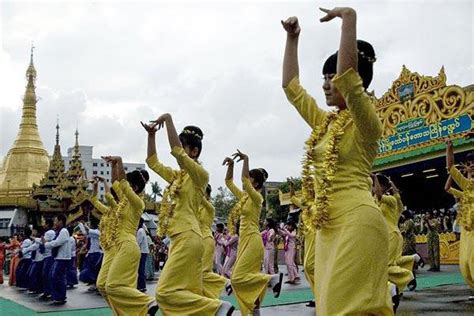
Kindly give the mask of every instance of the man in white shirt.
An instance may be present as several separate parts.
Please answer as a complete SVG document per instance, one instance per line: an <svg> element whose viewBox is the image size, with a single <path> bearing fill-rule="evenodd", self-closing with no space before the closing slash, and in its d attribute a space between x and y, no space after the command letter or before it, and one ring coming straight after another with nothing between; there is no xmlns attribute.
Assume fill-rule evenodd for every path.
<svg viewBox="0 0 474 316"><path fill-rule="evenodd" d="M66 217L63 215L58 215L54 221L55 230L59 233L55 239L47 243L43 237L44 245L46 249L52 249L52 254L54 258L54 262L50 273L52 304L55 305L62 305L66 303L66 276L68 263L71 258L71 252L69 240L70 236L68 231L65 226L66 224Z"/></svg>
<svg viewBox="0 0 474 316"><path fill-rule="evenodd" d="M40 245L39 251L41 252L44 258L43 261L42 277L43 289L43 294L39 298L42 300L48 300L51 295L51 281L49 277L54 261L52 254L51 249L45 249L44 245ZM45 225L44 230L45 228L44 241L49 242L56 238L56 233L53 229L54 223L53 219L47 218L45 221Z"/></svg>
<svg viewBox="0 0 474 316"><path fill-rule="evenodd" d="M74 286L78 284L77 270L76 259L76 240L73 236L73 231L72 227L68 227L68 231L70 235L69 241L71 250L71 258L68 263L67 273L67 288L74 288Z"/></svg>
<svg viewBox="0 0 474 316"><path fill-rule="evenodd" d="M146 292L146 277L145 272L146 260L149 253L149 247L147 239L146 231L143 227L144 222L142 218L140 220L137 232L137 237L136 235L138 245L140 249L141 254L139 267L138 274L137 289L143 292Z"/></svg>
<svg viewBox="0 0 474 316"><path fill-rule="evenodd" d="M35 229L33 234L34 236L32 245L28 248L31 250L31 254L32 264L28 274L28 280L29 284L28 289L28 294L37 294L42 293L43 289L42 275L44 255L39 250L41 243L42 232L42 228L37 228L39 229Z"/></svg>
<svg viewBox="0 0 474 316"><path fill-rule="evenodd" d="M91 220L91 228L83 224L79 224L81 228L87 237L88 243L88 252L85 259L84 267L81 271L79 278L80 281L92 285L88 290L91 291L97 291L96 284L98 276L102 262L103 254L102 250L100 247L100 232L98 228L98 222Z"/></svg>
<svg viewBox="0 0 474 316"><path fill-rule="evenodd" d="M30 268L32 262L31 257L31 251L30 246L32 246L33 242L30 238L31 238L32 233L31 229L27 227L24 231L24 239L21 244L21 259L16 270L16 286L21 290L27 290L28 286L28 272Z"/></svg>

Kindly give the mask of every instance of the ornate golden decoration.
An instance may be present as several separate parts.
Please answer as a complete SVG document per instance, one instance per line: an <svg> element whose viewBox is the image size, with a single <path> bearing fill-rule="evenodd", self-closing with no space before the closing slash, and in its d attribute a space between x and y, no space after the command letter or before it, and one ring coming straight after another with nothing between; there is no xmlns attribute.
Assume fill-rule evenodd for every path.
<svg viewBox="0 0 474 316"><path fill-rule="evenodd" d="M408 120L418 118L423 118L426 125L435 124L440 121L457 117L466 114L474 117L474 92L470 89L464 89L456 85L452 85L446 86L446 76L444 67L442 67L437 77L422 76L415 72L412 72L404 66L398 79L393 82L392 86L376 103L376 111L383 125L383 138L395 135L397 125ZM399 150L385 153L378 156L380 158L400 153L411 151L418 148L430 146L439 142L439 140L433 140L424 143ZM406 85L410 85L411 92L409 96L402 100L400 98L399 89ZM461 138L465 134L459 134L454 138Z"/></svg>

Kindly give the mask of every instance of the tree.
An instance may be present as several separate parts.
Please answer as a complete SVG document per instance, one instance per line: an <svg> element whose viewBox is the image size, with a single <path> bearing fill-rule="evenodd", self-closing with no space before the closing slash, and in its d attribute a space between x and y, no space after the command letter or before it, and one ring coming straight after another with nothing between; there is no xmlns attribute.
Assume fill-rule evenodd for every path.
<svg viewBox="0 0 474 316"><path fill-rule="evenodd" d="M151 182L152 193L152 197L153 201L156 201L157 197L162 197L162 189L160 185L156 180L155 182Z"/></svg>
<svg viewBox="0 0 474 316"><path fill-rule="evenodd" d="M289 210L289 206L285 205L284 206L280 205L279 192L280 191L284 193L289 193L289 187L288 182L284 182L278 187L279 191L276 190L267 195L266 198L268 201L268 207L267 214L264 215L267 217L271 217L277 221L281 222L285 222L287 218ZM297 191L301 189L301 178L289 178L289 180L293 182Z"/></svg>
<svg viewBox="0 0 474 316"><path fill-rule="evenodd" d="M221 187L220 186L217 190L218 192L215 196L211 198L216 211L215 213L216 217L222 217L227 218L227 216L231 208L237 203L237 199L232 195L230 191L225 188Z"/></svg>

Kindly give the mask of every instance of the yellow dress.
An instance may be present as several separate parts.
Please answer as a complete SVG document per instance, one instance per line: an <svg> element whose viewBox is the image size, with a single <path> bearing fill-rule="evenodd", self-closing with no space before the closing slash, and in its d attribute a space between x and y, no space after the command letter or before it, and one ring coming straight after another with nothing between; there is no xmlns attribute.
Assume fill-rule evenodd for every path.
<svg viewBox="0 0 474 316"><path fill-rule="evenodd" d="M303 264L305 277L309 283L313 293L315 292L314 287L314 275L315 253L315 243L316 233L315 229L311 229L305 228L304 237L304 253ZM291 197L291 202L299 208L302 209L303 205L300 199L295 196Z"/></svg>
<svg viewBox="0 0 474 316"><path fill-rule="evenodd" d="M122 194L122 198L126 200L126 204L121 211L117 232L117 237L115 249L115 255L112 257L106 281L106 291L109 302L116 315L147 315L148 307L153 300L153 298L137 290L138 269L140 258L140 251L136 239L136 231L145 206L143 201L131 188L127 180L123 179L119 183Z"/></svg>
<svg viewBox="0 0 474 316"><path fill-rule="evenodd" d="M215 210L212 204L204 197L200 209L200 226L203 237L204 246L202 270L203 286L203 293L206 297L218 299L226 283L226 278L213 272L213 261L215 249L215 241L211 229L214 218Z"/></svg>
<svg viewBox="0 0 474 316"><path fill-rule="evenodd" d="M207 171L200 165L188 156L182 148L174 146L172 153L185 173L174 211L174 215L170 222L168 231L171 242L168 259L159 279L155 295L162 314L166 316L191 315L215 315L221 304L221 300L208 298L203 295L202 262L204 249L203 240L198 220L199 210L209 178ZM180 172L163 165L155 154L147 159L148 166L170 184Z"/></svg>
<svg viewBox="0 0 474 316"><path fill-rule="evenodd" d="M332 192L328 209L329 221L324 227L316 232L315 251L315 287L317 315L339 315L343 314L360 315L376 314L381 315L393 315L392 303L388 285L388 230L384 219L373 199L367 182L378 148L377 141L381 135L382 129L380 121L376 114L374 104L364 90L360 76L351 68L342 75L334 77L333 82L344 98L352 118L344 128L344 133L338 145L339 151L336 174L332 184ZM300 85L298 77L294 77L285 90L286 96L313 130L325 120L327 112L318 107L314 99ZM327 133L315 148L316 169L315 176L316 180L322 179L323 159L329 137ZM315 193L319 182L315 181Z"/></svg>
<svg viewBox="0 0 474 316"><path fill-rule="evenodd" d="M386 220L389 236L389 257L388 280L393 283L398 287L399 291L403 291L410 281L414 279L413 271L414 261L414 256L402 256L403 246L403 238L398 227L398 222L400 215L400 209L397 197L384 194L379 202L380 208Z"/></svg>
<svg viewBox="0 0 474 316"><path fill-rule="evenodd" d="M257 299L262 302L266 292L268 284L271 278L270 275L261 273L261 269L264 253L264 248L259 229L259 221L263 200L262 195L253 188L249 178L242 178L244 192L237 188L232 180L226 180L226 185L236 198L240 200L244 198L247 199L242 208L240 218L239 242L236 260L231 278L231 284L240 307L241 315L246 316L254 310Z"/></svg>
<svg viewBox="0 0 474 316"><path fill-rule="evenodd" d="M474 206L474 179L468 179L463 176L456 167L453 166L449 171L456 184L463 190L461 191L451 188L450 193L454 195L459 200L458 219L460 219L461 232L460 241L460 247L459 262L461 273L466 283L472 288L474 288Z"/></svg>
<svg viewBox="0 0 474 316"><path fill-rule="evenodd" d="M106 291L106 283L108 274L112 260L116 253L116 249L115 245L108 247L102 244L101 245L103 252L103 256L101 268L99 272L96 284L97 288L110 307L113 309L113 307L110 303ZM108 230L108 222L116 219L110 216L112 209L117 207L117 204L112 194L110 193L106 193L105 196L108 206L102 204L95 195L91 200L93 205L102 215L100 222L100 226L101 236L112 234ZM113 185L114 190L119 198L122 197L119 184L116 180Z"/></svg>

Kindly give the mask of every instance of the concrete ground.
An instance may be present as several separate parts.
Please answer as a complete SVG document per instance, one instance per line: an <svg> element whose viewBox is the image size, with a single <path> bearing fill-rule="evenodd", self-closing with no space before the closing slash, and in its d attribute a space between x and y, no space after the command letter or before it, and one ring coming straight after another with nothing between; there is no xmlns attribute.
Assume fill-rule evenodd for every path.
<svg viewBox="0 0 474 316"><path fill-rule="evenodd" d="M442 272L437 273L427 272L425 268L418 272L419 288L414 292L405 292L403 296L397 315L474 315L474 301L469 301L468 297L473 294L463 282L457 266L442 266ZM6 309L5 300L0 300L0 316L6 315L10 316L19 315L38 315L36 314L61 316L68 315L112 315L101 296L96 294L87 292L87 286L81 284L74 289L68 290L68 301L66 305L57 307L38 301L36 297L28 295L24 292L20 292L16 289L4 284L0 286L0 298L11 301ZM306 307L306 301L311 298L311 293L301 270L301 283L297 285L291 285L285 284L280 299L273 299L269 292L264 302L265 307L261 308L261 315L281 316L294 315L303 316L315 315L315 309ZM154 296L156 281L147 283L147 292L150 296ZM222 297L235 303L235 299L232 295L230 298ZM285 267L281 265L281 270L285 273ZM10 311L4 314L2 310ZM237 311L234 315L240 315Z"/></svg>

